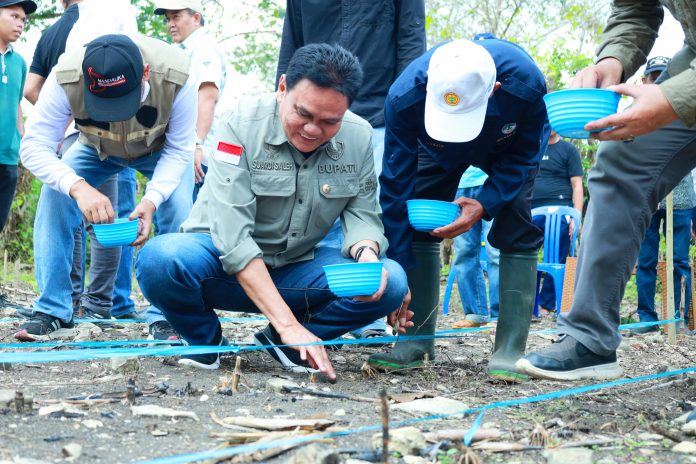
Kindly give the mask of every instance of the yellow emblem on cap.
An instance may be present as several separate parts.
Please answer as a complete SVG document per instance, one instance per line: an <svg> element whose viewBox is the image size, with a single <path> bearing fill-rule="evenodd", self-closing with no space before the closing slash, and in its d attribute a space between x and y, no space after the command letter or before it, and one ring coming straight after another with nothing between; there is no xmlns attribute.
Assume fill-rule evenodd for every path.
<svg viewBox="0 0 696 464"><path fill-rule="evenodd" d="M456 93L452 92L449 92L444 95L444 100L447 105L452 106L457 106L460 102L460 98Z"/></svg>

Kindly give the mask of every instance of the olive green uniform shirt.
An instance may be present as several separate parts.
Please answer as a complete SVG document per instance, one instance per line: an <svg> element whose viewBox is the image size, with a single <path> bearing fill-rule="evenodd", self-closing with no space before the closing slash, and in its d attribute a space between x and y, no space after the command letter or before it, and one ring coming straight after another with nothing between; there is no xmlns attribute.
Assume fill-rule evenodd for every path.
<svg viewBox="0 0 696 464"><path fill-rule="evenodd" d="M696 125L696 2L692 0L614 0L612 11L603 36L603 42L597 50L597 61L609 57L617 58L623 65L625 79L633 75L644 62L654 43L664 16L663 7L667 8L681 24L685 34L685 46L671 61L668 68L670 78L659 84L661 89L680 119L688 126Z"/></svg>
<svg viewBox="0 0 696 464"><path fill-rule="evenodd" d="M348 258L350 247L362 239L378 242L382 256L387 248L376 195L377 182L374 170L370 125L363 119L348 111L336 136L309 156L305 156L290 144L282 127L275 93L256 98L241 100L221 118L214 145L218 149L211 160L205 183L189 217L181 227L182 232L209 232L219 252L223 267L228 274L240 272L253 258L262 258L268 267L275 268L290 263L313 259L315 245L323 239L339 216L344 236L342 254ZM239 151L240 157L224 152L225 148Z"/></svg>

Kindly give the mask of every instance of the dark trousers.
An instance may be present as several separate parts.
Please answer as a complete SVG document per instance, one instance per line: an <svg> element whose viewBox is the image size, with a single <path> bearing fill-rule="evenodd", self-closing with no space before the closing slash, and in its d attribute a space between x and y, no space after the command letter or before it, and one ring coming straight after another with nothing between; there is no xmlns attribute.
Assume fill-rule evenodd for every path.
<svg viewBox="0 0 696 464"><path fill-rule="evenodd" d="M488 238L490 244L504 253L524 252L538 250L543 242L543 232L532 222L531 211L531 201L534 176L532 175L525 182L517 196L509 203L504 206L494 220ZM420 151L418 161L418 171L416 183L415 199L432 199L451 202L456 194L461 175L470 166L466 164L452 170L445 169L426 153ZM414 232L413 240L424 242L438 242L442 240L422 232Z"/></svg>
<svg viewBox="0 0 696 464"><path fill-rule="evenodd" d="M0 232L1 232L8 218L15 192L18 179L18 165L12 165L0 164Z"/></svg>

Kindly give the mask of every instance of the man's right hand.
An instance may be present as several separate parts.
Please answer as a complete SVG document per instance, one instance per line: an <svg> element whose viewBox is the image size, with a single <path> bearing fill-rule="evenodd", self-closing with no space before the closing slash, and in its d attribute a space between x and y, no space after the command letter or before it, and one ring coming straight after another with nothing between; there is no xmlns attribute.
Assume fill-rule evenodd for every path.
<svg viewBox="0 0 696 464"><path fill-rule="evenodd" d="M310 332L300 324L298 323L282 329L276 328L280 336L283 343L300 352L300 356L303 361L307 361L311 367L319 370L327 375L331 381L336 380L336 375L327 353L324 345L296 346L292 346L294 345L318 342L323 341Z"/></svg>
<svg viewBox="0 0 696 464"><path fill-rule="evenodd" d="M202 167L203 157L203 148L200 146L196 146L194 157L194 167L195 183L200 184L204 179L205 173Z"/></svg>
<svg viewBox="0 0 696 464"><path fill-rule="evenodd" d="M71 198L75 199L80 210L90 223L112 223L115 217L114 211L110 201L107 197L91 186L83 179L72 185L69 193Z"/></svg>
<svg viewBox="0 0 696 464"><path fill-rule="evenodd" d="M604 88L620 83L623 72L623 66L619 60L613 57L609 57L601 60L596 64L591 65L579 71L575 76L570 88Z"/></svg>

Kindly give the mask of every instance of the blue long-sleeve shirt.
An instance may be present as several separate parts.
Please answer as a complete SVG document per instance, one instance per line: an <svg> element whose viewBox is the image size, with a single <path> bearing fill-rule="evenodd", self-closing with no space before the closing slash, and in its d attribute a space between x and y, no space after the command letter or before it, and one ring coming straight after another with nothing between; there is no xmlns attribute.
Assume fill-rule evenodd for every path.
<svg viewBox="0 0 696 464"><path fill-rule="evenodd" d="M537 172L540 156L545 150L549 134L546 109L542 98L546 91L544 76L527 53L517 45L485 35L475 41L490 53L496 65L497 80L502 86L489 100L483 129L476 139L465 143L448 143L429 138L424 125L424 112L428 66L435 47L409 65L390 88L384 109L386 128L383 170L380 179L381 193L380 198L386 235L390 244L388 256L401 264L406 269L412 268L414 263L411 251L412 230L407 217L406 201L414 197L417 172L418 151L422 150L445 169L463 171L467 165L476 165L489 175L477 199L484 206L486 219L495 218L502 208L517 196L526 180Z"/></svg>

